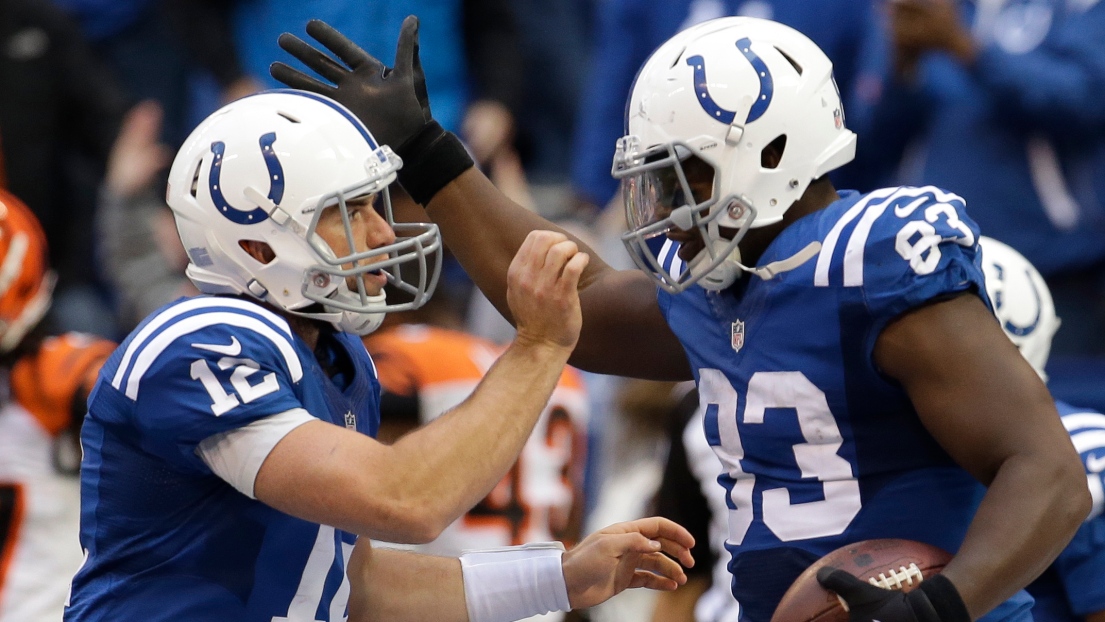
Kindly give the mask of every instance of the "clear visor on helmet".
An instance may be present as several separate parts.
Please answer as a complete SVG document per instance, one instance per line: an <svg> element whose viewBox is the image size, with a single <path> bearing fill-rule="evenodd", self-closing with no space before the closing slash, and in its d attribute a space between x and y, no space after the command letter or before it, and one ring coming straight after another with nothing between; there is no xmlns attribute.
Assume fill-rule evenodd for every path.
<svg viewBox="0 0 1105 622"><path fill-rule="evenodd" d="M717 174L713 165L693 155L691 148L679 143L660 145L641 151L636 137L631 136L620 139L612 173L621 183L621 190L629 229L635 230L650 226L669 218L681 208L688 207L686 222L672 223L684 229L691 227L691 212L704 219L709 207L715 203Z"/></svg>
<svg viewBox="0 0 1105 622"><path fill-rule="evenodd" d="M695 155L695 150L687 144L675 142L642 149L637 136L626 136L619 140L611 175L621 180L621 189L629 231L621 237L633 261L665 290L674 293L685 290L723 262L732 253L754 215L754 210L739 198L728 197L721 201L719 172L713 164ZM699 269L692 272L689 263L679 256L682 245L697 250L695 257L704 252L709 256L697 263ZM725 237L717 220L724 214L740 220L735 236Z"/></svg>
<svg viewBox="0 0 1105 622"><path fill-rule="evenodd" d="M320 198L318 205L307 232L306 239L321 261L305 273L302 291L304 296L331 309L359 313L381 313L416 309L426 302L435 288L440 274L442 246L438 226L431 223L396 222L387 185L394 180L397 166L384 168L364 182ZM353 222L356 210L363 209L367 202L395 233L395 242L357 252L358 241ZM322 217L334 218L326 213L334 211L341 221L348 253L339 257L317 232ZM401 293L399 299L388 299L383 294L384 284L390 284Z"/></svg>

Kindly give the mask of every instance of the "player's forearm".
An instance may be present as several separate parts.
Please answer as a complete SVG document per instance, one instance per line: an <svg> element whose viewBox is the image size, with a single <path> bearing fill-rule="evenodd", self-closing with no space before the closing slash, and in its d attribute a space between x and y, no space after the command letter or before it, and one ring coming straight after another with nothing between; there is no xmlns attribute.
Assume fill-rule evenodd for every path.
<svg viewBox="0 0 1105 622"><path fill-rule="evenodd" d="M420 539L432 539L443 529L486 496L507 472L521 451L556 384L570 353L568 349L547 344L531 344L515 341L490 369L471 396L455 408L428 425L398 441L393 448L402 467L396 475L395 484L407 498L406 506L422 514L421 523L426 531Z"/></svg>
<svg viewBox="0 0 1105 622"><path fill-rule="evenodd" d="M1020 454L1007 459L998 470L971 524L962 546L943 573L955 584L974 620L991 610L1037 577L1061 552L1089 511L1089 499L1084 472L1072 451L1070 456Z"/></svg>
<svg viewBox="0 0 1105 622"><path fill-rule="evenodd" d="M580 250L590 255L590 261L581 278L579 287L581 291L590 285L597 275L610 268L598 258L597 254L577 238L539 215L516 204L496 189L482 173L473 167L456 178L435 195L426 207L427 213L439 227L446 243L482 292L486 295L504 317L514 323L506 301L506 274L512 259L530 231L537 230L549 230L563 232L578 245Z"/></svg>
<svg viewBox="0 0 1105 622"><path fill-rule="evenodd" d="M365 540L357 545L350 562L350 581L349 622L395 622L433 620L441 622L467 622L467 615L460 561L454 558L436 557L385 549L371 548Z"/></svg>

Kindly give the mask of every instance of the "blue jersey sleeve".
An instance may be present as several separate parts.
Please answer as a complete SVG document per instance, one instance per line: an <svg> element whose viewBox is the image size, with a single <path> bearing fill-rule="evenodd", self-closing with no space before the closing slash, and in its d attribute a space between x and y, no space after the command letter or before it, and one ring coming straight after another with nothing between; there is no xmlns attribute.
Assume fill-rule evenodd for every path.
<svg viewBox="0 0 1105 622"><path fill-rule="evenodd" d="M197 445L206 438L241 427L265 417L304 406L294 390L303 375L302 364L290 334L260 315L245 313L220 311L194 315L169 325L142 343L132 346L133 355L123 374L118 389L132 401L133 425L143 448L181 469L209 473L208 469L195 452Z"/></svg>
<svg viewBox="0 0 1105 622"><path fill-rule="evenodd" d="M843 261L844 284L861 285L866 306L879 328L906 312L929 302L960 293L973 291L990 307L985 291L979 246L979 227L967 216L963 198L928 185L920 188L898 188L881 191L887 195L867 201L867 207L857 219ZM865 238L867 243L860 247L854 240Z"/></svg>
<svg viewBox="0 0 1105 622"><path fill-rule="evenodd" d="M1079 529L1070 543L1054 563L1072 610L1079 615L1086 615L1105 610L1105 548L1105 415L1071 407L1062 403L1056 403L1064 424L1086 468L1088 485L1093 499L1093 509L1089 518Z"/></svg>

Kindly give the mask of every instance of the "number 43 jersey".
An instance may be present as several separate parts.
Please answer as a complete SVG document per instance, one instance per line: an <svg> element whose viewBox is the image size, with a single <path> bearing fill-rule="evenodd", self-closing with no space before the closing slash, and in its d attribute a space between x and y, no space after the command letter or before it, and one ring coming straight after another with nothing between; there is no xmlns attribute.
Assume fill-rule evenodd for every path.
<svg viewBox="0 0 1105 622"><path fill-rule="evenodd" d="M379 387L370 358L357 337L323 330L315 354L281 317L256 304L236 298L203 296L174 302L148 317L108 359L92 392L83 431L81 542L86 560L74 581L65 620L225 621L230 622L336 621L345 619L349 588L344 568L355 541L354 535L289 516L252 498L252 478L279 436L230 448L226 434L233 431L264 435L281 413L292 413L309 422L315 418L375 436L378 424ZM247 476L227 476L218 459L224 458ZM324 371L318 360L332 362L332 375ZM227 481L246 481L236 488Z"/></svg>
<svg viewBox="0 0 1105 622"><path fill-rule="evenodd" d="M883 189L866 195L846 191L838 201L791 224L767 247L759 266L789 258L816 242L821 251L799 267L766 280L748 274L725 292L709 292L697 286L677 295L659 294L660 307L685 349L695 373L705 414L704 431L725 469L718 479L728 493L730 570L743 621L767 622L786 589L811 562L848 543L875 538L903 538L931 543L954 553L959 547L985 489L956 465L924 428L902 387L878 372L872 354L877 337L890 322L918 305L967 292L987 301L979 259L978 228L965 214L962 198L932 187ZM989 615L990 620L1006 619L1031 606L1025 595ZM663 265L674 273L682 269L672 248Z"/></svg>

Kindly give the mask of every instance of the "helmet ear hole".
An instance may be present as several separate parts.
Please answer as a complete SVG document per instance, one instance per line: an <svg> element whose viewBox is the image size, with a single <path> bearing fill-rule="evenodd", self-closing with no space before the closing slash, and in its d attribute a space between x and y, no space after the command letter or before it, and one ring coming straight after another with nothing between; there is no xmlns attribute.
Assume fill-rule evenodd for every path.
<svg viewBox="0 0 1105 622"><path fill-rule="evenodd" d="M761 166L765 169L777 169L783 158L787 143L787 136L783 134L774 139L761 150Z"/></svg>
<svg viewBox="0 0 1105 622"><path fill-rule="evenodd" d="M270 245L264 241L252 240L239 240L239 245L244 251L263 265L271 263L276 257L275 253Z"/></svg>

